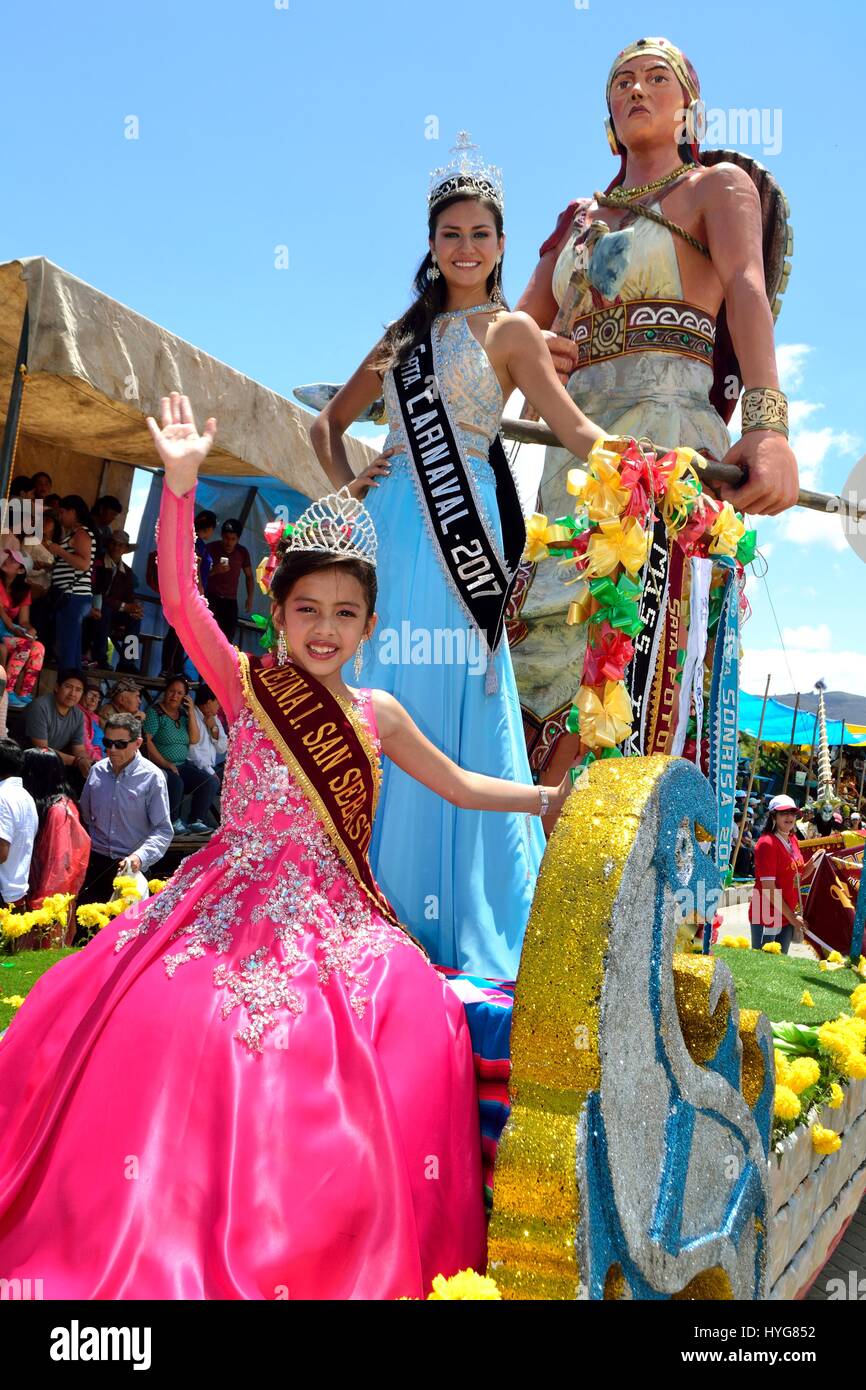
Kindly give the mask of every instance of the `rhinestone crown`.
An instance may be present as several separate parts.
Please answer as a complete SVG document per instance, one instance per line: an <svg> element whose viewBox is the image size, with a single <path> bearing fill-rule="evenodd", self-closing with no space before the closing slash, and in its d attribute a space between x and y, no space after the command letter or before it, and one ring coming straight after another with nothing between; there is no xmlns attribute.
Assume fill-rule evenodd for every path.
<svg viewBox="0 0 866 1390"><path fill-rule="evenodd" d="M459 131L457 137L457 142L450 152L454 157L445 165L431 172L428 196L428 209L431 213L439 203L456 193L464 193L468 196L482 196L493 201L501 212L503 208L503 182L501 168L486 164L467 131Z"/></svg>
<svg viewBox="0 0 866 1390"><path fill-rule="evenodd" d="M373 521L365 506L344 487L338 492L327 495L313 502L294 523L287 551L323 551L342 558L356 558L375 566L376 560L377 539Z"/></svg>

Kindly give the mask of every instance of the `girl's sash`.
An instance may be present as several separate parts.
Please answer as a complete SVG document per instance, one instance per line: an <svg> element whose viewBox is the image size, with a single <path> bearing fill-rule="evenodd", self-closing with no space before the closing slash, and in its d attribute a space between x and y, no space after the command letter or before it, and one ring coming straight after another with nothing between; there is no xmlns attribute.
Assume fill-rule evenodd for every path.
<svg viewBox="0 0 866 1390"><path fill-rule="evenodd" d="M496 480L497 502L503 537L502 554L488 526L445 399L437 387L437 364L431 329L406 362L394 369L393 378L427 529L436 544L451 588L484 641L489 655L495 652L502 634L506 606L517 575L517 568L525 543L525 526L516 486L499 436L491 443L489 459Z"/></svg>
<svg viewBox="0 0 866 1390"><path fill-rule="evenodd" d="M377 756L358 717L346 710L323 684L291 663L266 668L243 652L238 654L245 699L312 804L337 852L379 912L393 924L401 926L394 910L374 880L367 856L381 779Z"/></svg>

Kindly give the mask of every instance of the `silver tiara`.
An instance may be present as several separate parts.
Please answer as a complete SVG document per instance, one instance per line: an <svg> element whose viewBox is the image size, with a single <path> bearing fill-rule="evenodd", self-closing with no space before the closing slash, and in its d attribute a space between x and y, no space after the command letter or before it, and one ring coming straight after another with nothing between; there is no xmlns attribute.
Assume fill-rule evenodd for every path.
<svg viewBox="0 0 866 1390"><path fill-rule="evenodd" d="M489 198L502 213L504 198L502 172L497 166L485 164L467 131L459 131L457 137L457 142L450 152L454 157L449 163L431 172L428 196L428 209L431 213L439 203L456 193Z"/></svg>
<svg viewBox="0 0 866 1390"><path fill-rule="evenodd" d="M301 515L293 525L287 552L302 551L326 552L342 558L356 558L375 566L376 562L377 537L371 516L363 504L344 487L338 492L327 495L313 502Z"/></svg>

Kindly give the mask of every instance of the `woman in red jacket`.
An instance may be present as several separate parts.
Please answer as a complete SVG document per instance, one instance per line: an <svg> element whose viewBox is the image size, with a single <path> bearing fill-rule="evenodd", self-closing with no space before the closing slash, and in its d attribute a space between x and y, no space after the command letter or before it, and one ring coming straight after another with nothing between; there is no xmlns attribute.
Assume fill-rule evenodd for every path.
<svg viewBox="0 0 866 1390"><path fill-rule="evenodd" d="M769 942L777 941L787 955L792 939L802 942L805 925L801 913L800 883L813 875L817 861L813 858L809 865L805 864L794 829L798 809L793 799L786 795L777 795L769 802L767 819L754 849L755 881L749 915L753 948L758 949Z"/></svg>

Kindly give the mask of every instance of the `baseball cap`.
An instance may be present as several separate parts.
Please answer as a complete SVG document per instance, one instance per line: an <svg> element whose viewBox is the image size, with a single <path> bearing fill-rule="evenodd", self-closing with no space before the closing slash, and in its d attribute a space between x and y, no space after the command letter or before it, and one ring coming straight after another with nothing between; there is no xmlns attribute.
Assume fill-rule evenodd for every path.
<svg viewBox="0 0 866 1390"><path fill-rule="evenodd" d="M131 542L128 533L123 530L113 530L107 538L107 544L115 544L122 543L124 550L135 550L136 544Z"/></svg>
<svg viewBox="0 0 866 1390"><path fill-rule="evenodd" d="M26 559L23 553L18 549L10 547L6 547L4 553L9 556L17 563L21 565L26 565Z"/></svg>
<svg viewBox="0 0 866 1390"><path fill-rule="evenodd" d="M796 802L788 795L780 794L773 797L768 804L768 812L772 813L777 811L792 810L796 811L798 808Z"/></svg>

